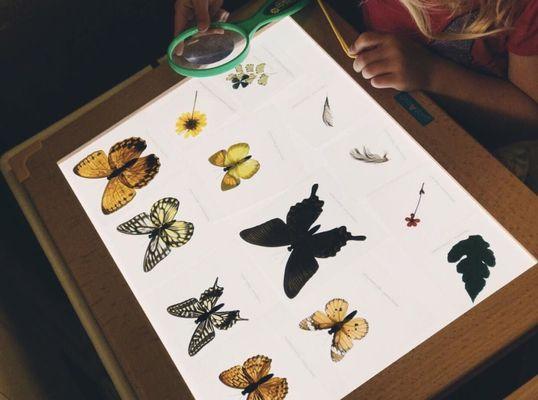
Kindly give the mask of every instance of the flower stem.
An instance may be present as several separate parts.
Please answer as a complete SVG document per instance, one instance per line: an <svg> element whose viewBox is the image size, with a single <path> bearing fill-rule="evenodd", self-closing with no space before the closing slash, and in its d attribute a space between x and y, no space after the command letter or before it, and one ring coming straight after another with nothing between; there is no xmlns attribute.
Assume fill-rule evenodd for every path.
<svg viewBox="0 0 538 400"><path fill-rule="evenodd" d="M415 209L413 213L413 217L414 215L415 217L418 210L419 206L421 202L422 195L425 194L424 189L424 184L423 182L421 188L419 192L419 196L417 204Z"/></svg>
<svg viewBox="0 0 538 400"><path fill-rule="evenodd" d="M195 108L197 100L197 95L198 91L195 92L195 97L192 111L191 115L191 119L195 118L194 117Z"/></svg>

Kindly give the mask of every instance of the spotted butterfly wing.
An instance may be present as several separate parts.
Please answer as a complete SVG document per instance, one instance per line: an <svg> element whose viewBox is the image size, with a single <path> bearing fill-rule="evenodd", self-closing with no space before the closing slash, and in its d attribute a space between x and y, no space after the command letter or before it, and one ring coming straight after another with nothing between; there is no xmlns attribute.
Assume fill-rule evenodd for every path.
<svg viewBox="0 0 538 400"><path fill-rule="evenodd" d="M347 315L348 307L348 302L343 299L336 298L329 301L326 305L325 312L317 311L300 322L299 327L304 330L329 330L333 335L330 354L333 362L338 362L342 360L347 352L353 347L353 340L360 340L368 333L368 322L363 318L354 318L356 310Z"/></svg>
<svg viewBox="0 0 538 400"><path fill-rule="evenodd" d="M288 298L294 298L317 271L320 266L315 258L326 258L335 256L340 249L350 240L360 241L365 240L366 236L353 236L344 226L320 233L315 233L320 229L319 225L311 227L322 212L324 203L316 194L319 185L315 184L312 188L310 197L305 199L291 207L286 218L286 222L276 218L254 227L241 231L240 236L249 243L266 247L274 247L287 246L291 253L286 264L283 283L284 291Z"/></svg>
<svg viewBox="0 0 538 400"><path fill-rule="evenodd" d="M367 334L369 329L367 321L363 318L353 318L344 324L341 329L334 334L331 349L331 357L332 361L337 362L341 361L345 355L353 346L353 340L360 340Z"/></svg>
<svg viewBox="0 0 538 400"><path fill-rule="evenodd" d="M299 325L301 329L308 330L319 330L330 329L336 324L344 320L348 309L348 302L342 299L332 299L325 305L325 311L317 311L310 316L302 320Z"/></svg>

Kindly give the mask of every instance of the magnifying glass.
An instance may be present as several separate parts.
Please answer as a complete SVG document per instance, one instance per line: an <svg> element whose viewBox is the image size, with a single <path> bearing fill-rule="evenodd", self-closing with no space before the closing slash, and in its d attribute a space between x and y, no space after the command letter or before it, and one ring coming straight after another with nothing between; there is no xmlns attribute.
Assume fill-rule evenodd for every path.
<svg viewBox="0 0 538 400"><path fill-rule="evenodd" d="M211 24L207 32L199 32L198 28L194 27L187 30L178 35L169 46L167 52L168 63L173 70L181 75L193 77L208 77L224 73L244 61L248 53L251 41L254 35L261 27L301 10L311 0L269 0L251 17L243 21L232 23L225 23L219 22Z"/></svg>

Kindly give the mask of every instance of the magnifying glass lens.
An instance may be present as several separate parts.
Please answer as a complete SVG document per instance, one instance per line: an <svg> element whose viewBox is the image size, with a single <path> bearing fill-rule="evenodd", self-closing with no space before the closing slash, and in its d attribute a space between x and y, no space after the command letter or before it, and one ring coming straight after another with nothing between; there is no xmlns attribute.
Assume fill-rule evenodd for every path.
<svg viewBox="0 0 538 400"><path fill-rule="evenodd" d="M244 36L235 31L218 28L214 28L202 33L199 32L178 43L174 49L172 59L175 64L184 68L195 69L207 69L220 66L235 58L244 50L247 45L247 41Z"/></svg>

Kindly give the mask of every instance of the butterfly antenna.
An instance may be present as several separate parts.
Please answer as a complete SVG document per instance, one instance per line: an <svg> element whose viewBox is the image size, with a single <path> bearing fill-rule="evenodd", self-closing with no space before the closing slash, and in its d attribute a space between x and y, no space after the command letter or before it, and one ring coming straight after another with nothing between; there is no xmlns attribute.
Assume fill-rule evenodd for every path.
<svg viewBox="0 0 538 400"><path fill-rule="evenodd" d="M197 95L198 91L195 91L195 97L192 111L191 115L191 119L193 119L194 118L194 114L197 100Z"/></svg>
<svg viewBox="0 0 538 400"><path fill-rule="evenodd" d="M213 287L217 287L218 281L218 277L217 277L213 286Z"/></svg>
<svg viewBox="0 0 538 400"><path fill-rule="evenodd" d="M311 193L310 197L314 197L315 196L319 186L317 183L312 186Z"/></svg>

